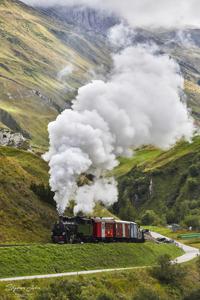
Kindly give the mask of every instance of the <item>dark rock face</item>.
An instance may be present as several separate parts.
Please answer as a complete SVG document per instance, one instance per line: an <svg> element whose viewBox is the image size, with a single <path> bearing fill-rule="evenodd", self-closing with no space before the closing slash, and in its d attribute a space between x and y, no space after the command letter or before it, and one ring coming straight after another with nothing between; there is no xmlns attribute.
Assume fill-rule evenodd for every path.
<svg viewBox="0 0 200 300"><path fill-rule="evenodd" d="M43 8L37 8L41 11L47 15L67 24L72 25L84 31L84 30L88 31L92 31L103 34L104 35L107 31L110 28L118 23L119 23L119 21L117 17L111 14L107 14L107 13L103 11L99 11L89 8L77 6L70 7L66 7L56 6L57 7Z"/></svg>

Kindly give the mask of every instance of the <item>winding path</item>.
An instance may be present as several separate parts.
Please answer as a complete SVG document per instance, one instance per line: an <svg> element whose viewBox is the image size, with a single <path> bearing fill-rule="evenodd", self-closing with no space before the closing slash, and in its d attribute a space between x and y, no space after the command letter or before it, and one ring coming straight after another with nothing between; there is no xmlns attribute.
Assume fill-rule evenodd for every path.
<svg viewBox="0 0 200 300"><path fill-rule="evenodd" d="M0 282L19 281L25 280L42 279L52 278L65 277L72 276L85 275L101 273L108 272L120 271L138 269L152 267L150 266L136 266L138 267L120 268L109 269L93 270L74 272L61 273L53 274L41 275L25 276L9 278L4 278L0 279ZM178 242L176 242L177 246L181 248L185 253L185 254L181 256L176 258L173 262L176 263L183 263L191 260L200 255L200 250L196 248L188 246ZM168 238L155 232L151 232L152 237L156 239L157 238L163 238L170 239Z"/></svg>
<svg viewBox="0 0 200 300"><path fill-rule="evenodd" d="M199 255L200 255L200 250L196 248L189 246L188 246L177 241L176 240L176 245L180 248L186 253L181 256L176 258L173 262L181 264L179 263L182 263L187 262L193 259ZM155 238L165 238L169 240L170 240L169 238L157 233L153 232L151 232L152 237Z"/></svg>

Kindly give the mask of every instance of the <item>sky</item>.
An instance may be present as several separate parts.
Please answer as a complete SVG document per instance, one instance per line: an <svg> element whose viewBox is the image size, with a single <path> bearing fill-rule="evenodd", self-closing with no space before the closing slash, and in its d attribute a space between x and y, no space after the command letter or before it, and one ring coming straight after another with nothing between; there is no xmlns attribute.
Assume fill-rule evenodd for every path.
<svg viewBox="0 0 200 300"><path fill-rule="evenodd" d="M30 5L48 6L59 5L86 5L94 8L101 9L109 10L113 12L117 15L127 20L131 26L144 27L150 26L153 27L178 27L189 26L200 27L200 0L132 0L64 0L24 0L24 2Z"/></svg>

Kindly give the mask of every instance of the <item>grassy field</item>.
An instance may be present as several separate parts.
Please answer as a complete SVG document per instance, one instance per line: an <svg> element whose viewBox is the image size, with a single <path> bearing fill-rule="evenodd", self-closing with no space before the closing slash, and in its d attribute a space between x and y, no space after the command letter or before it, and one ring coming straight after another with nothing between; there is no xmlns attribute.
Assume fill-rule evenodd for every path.
<svg viewBox="0 0 200 300"><path fill-rule="evenodd" d="M179 270L184 270L185 277L181 279L178 284L166 284L161 282L152 275L151 269L144 269L130 270L126 271L92 275L87 275L68 278L48 279L29 281L0 283L0 299L19 300L53 300L51 299L60 300L133 300L170 300L183 300L187 296L191 300L200 298L192 298L191 294L198 290L200 277L195 261L192 261Z"/></svg>
<svg viewBox="0 0 200 300"><path fill-rule="evenodd" d="M37 245L6 248L0 248L0 277L10 277L27 275L44 274L95 269L112 268L139 266L149 266L155 264L156 260L159 255L167 253L174 258L182 254L182 250L173 245L159 245L148 242L144 244L116 243L106 244L100 243L100 244L66 245Z"/></svg>

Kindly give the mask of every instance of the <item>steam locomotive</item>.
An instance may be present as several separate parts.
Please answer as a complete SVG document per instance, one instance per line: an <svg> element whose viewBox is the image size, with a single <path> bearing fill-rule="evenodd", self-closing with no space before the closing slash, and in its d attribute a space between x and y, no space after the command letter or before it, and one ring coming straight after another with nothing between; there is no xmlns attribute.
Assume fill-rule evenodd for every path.
<svg viewBox="0 0 200 300"><path fill-rule="evenodd" d="M92 218L80 217L60 217L59 221L56 222L53 228L51 238L54 243L80 243L84 242L88 243L101 242L139 242L141 243L145 241L144 236L144 232L140 228L135 222L131 222L116 220L113 218L108 218L96 217Z"/></svg>

